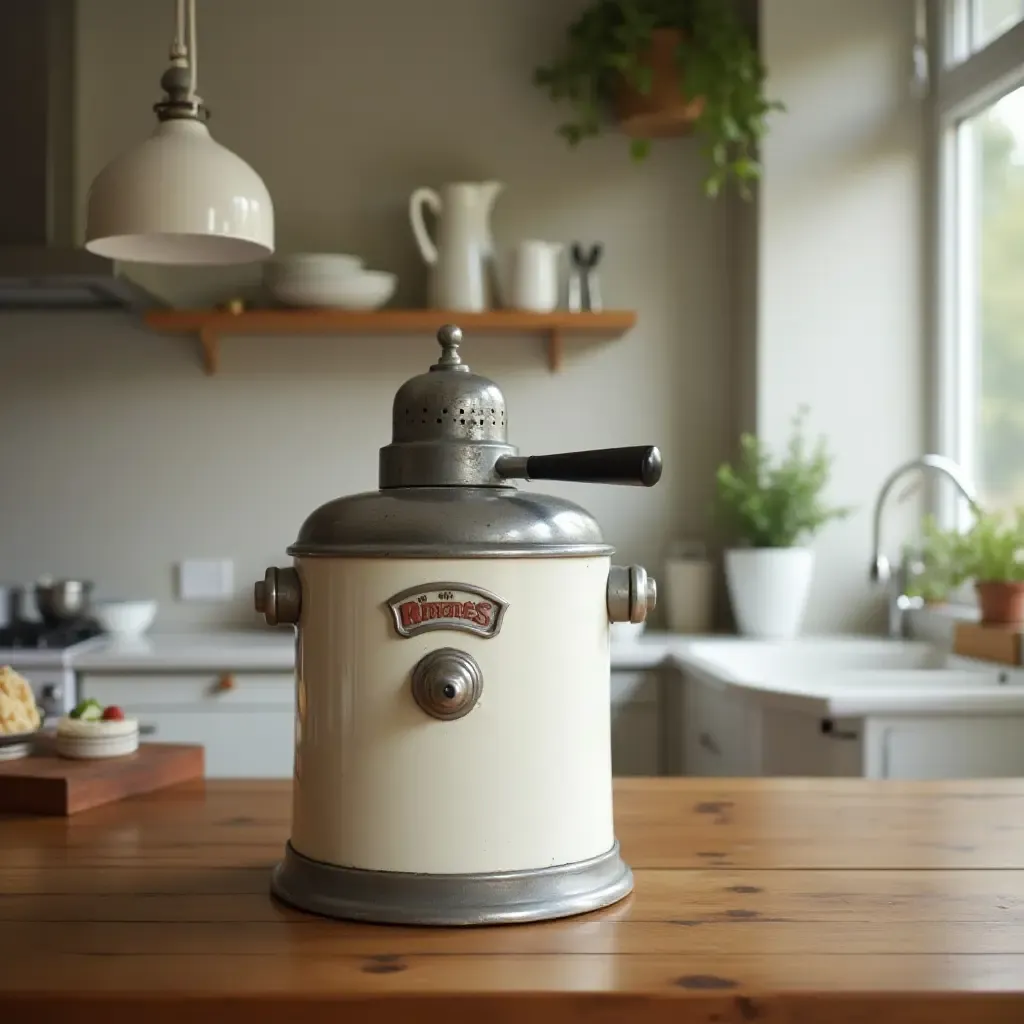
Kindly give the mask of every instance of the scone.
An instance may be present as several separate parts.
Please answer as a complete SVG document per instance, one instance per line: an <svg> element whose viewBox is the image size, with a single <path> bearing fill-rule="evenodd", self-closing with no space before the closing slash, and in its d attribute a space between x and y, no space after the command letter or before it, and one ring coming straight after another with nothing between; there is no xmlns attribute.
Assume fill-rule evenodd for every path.
<svg viewBox="0 0 1024 1024"><path fill-rule="evenodd" d="M38 730L41 724L41 716L30 684L9 666L1 666L0 671L0 761L7 761L27 756L32 750L32 734Z"/></svg>
<svg viewBox="0 0 1024 1024"><path fill-rule="evenodd" d="M1 666L0 671L0 735L18 735L32 732L40 727L41 718L32 689L28 682L9 666Z"/></svg>
<svg viewBox="0 0 1024 1024"><path fill-rule="evenodd" d="M58 754L68 758L81 759L119 757L134 753L139 746L139 726L137 720L126 718L120 708L113 706L103 708L95 699L82 702L69 714L58 721L56 735L56 749Z"/></svg>

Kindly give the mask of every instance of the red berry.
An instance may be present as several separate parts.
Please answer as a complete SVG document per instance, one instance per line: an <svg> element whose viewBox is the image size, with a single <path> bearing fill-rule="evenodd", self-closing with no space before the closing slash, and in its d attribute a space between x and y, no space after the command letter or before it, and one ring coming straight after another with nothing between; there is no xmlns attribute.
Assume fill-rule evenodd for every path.
<svg viewBox="0 0 1024 1024"><path fill-rule="evenodd" d="M117 706L107 706L102 713L102 720L107 721L115 721L124 720L125 716L123 710Z"/></svg>

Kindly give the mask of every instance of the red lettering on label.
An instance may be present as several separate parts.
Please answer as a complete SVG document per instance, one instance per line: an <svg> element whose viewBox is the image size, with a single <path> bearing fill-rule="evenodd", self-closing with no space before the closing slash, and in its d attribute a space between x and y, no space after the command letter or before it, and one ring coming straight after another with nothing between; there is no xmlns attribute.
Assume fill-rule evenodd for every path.
<svg viewBox="0 0 1024 1024"><path fill-rule="evenodd" d="M422 593L413 599L402 602L396 609L402 629L414 632L429 622L450 623L456 624L462 622L487 630L492 630L495 624L494 618L499 606L487 601L463 601L456 599L458 592L449 596L449 592L444 592L446 600L426 600L428 593Z"/></svg>

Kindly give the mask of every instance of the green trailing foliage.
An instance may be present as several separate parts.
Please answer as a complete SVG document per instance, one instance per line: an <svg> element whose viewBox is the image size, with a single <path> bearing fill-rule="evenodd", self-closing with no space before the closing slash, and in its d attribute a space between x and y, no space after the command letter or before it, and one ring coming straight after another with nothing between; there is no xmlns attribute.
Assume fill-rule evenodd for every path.
<svg viewBox="0 0 1024 1024"><path fill-rule="evenodd" d="M751 197L750 184L761 176L757 146L767 130L767 117L772 111L785 109L781 103L765 98L765 74L756 43L728 0L594 0L568 29L564 49L554 61L535 70L534 81L555 102L566 102L572 109L572 116L558 130L571 146L601 133L607 122L607 110L623 77L642 94L651 93L653 69L644 60L654 29L672 29L680 32L676 55L681 91L688 99L702 97L705 103L693 126L703 140L711 168L705 179L705 193L714 198L730 180L735 182L744 198ZM650 139L636 139L630 144L633 157L640 161L649 153Z"/></svg>
<svg viewBox="0 0 1024 1024"><path fill-rule="evenodd" d="M783 455L776 460L763 442L749 434L742 435L740 456L735 465L723 464L717 471L716 514L734 537L754 548L781 548L792 547L813 536L831 521L845 518L853 509L832 506L823 501L823 493L829 483L833 461L823 436L811 447L805 439L803 426L808 410L803 406L794 418L791 438Z"/></svg>

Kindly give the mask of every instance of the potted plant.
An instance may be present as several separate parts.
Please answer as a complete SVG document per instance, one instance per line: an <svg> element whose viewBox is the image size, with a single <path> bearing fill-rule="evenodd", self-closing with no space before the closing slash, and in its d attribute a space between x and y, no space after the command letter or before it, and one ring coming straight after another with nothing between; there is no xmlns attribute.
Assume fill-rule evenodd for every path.
<svg viewBox="0 0 1024 1024"><path fill-rule="evenodd" d="M570 103L572 116L558 130L571 146L602 132L609 113L632 138L631 151L636 160L646 157L653 137L671 135L692 129L703 138L712 167L705 180L706 194L716 197L728 181L736 181L744 198L750 195L749 184L760 176L757 146L766 129L768 113L783 106L766 98L764 87L765 74L755 42L729 3L721 0L593 0L569 27L563 53L535 71L534 80L554 101Z"/></svg>
<svg viewBox="0 0 1024 1024"><path fill-rule="evenodd" d="M975 509L973 524L967 532L940 529L932 517L926 518L919 570L908 586L908 593L930 602L942 600L967 581L973 581L982 623L989 625L1018 625L1024 622L1024 509L1017 509L1011 514Z"/></svg>
<svg viewBox="0 0 1024 1024"><path fill-rule="evenodd" d="M982 623L998 625L1021 624L1024 620L1024 509L1017 509L1011 514L976 511L973 525L960 539L958 547L958 581L973 579Z"/></svg>
<svg viewBox="0 0 1024 1024"><path fill-rule="evenodd" d="M781 639L797 636L802 621L813 571L813 551L802 545L831 521L846 517L851 509L828 505L821 498L830 478L833 460L822 437L811 450L804 437L803 424L807 410L801 407L794 419L791 438L784 454L776 461L761 440L747 433L741 437L741 455L735 467L724 463L717 472L717 511L721 521L740 544L725 551L726 581L738 629L743 635Z"/></svg>

